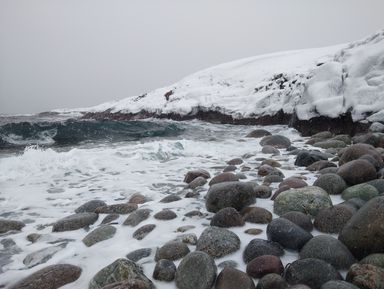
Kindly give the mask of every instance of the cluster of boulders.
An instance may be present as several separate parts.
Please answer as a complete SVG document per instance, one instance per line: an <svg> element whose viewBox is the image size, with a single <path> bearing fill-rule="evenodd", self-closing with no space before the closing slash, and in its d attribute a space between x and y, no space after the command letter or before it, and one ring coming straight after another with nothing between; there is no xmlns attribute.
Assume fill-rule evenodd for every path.
<svg viewBox="0 0 384 289"><path fill-rule="evenodd" d="M194 233L184 233L194 227L187 225L180 228L181 236L162 245L154 252L149 248L143 248L132 252L100 270L89 283L89 289L155 289L153 281L144 274L137 262L153 255L156 263L152 276L152 280L174 282L179 289L230 289L288 289L313 289L354 288L377 289L384 288L384 178L384 136L377 134L368 134L352 138L347 135L333 135L328 132L319 133L310 138L307 144L316 147L311 150L301 150L294 147L289 139L281 135L273 135L267 131L259 129L250 133L248 137L261 138L262 152L272 157L260 159L260 165L256 168L257 174L263 181L262 186L253 181L241 181L246 177L244 173L253 170L243 162L250 155L230 160L222 172L212 177L208 171L201 169L190 171L185 175L186 198L199 197L202 187L208 183L209 188L204 197L206 212L197 210L186 213L183 218L193 217L206 218L211 222L198 238ZM156 228L156 223L138 226L144 221L151 217L153 210L139 206L149 201L145 196L135 193L127 203L109 205L99 200L92 200L77 208L74 214L54 222L52 232L75 230L88 227L96 222L101 214L106 214L100 225L86 235L82 241L88 247L114 237L118 228L114 222L120 215L128 215L122 226L138 227L131 237L141 241ZM46 267L18 282L11 288L56 288L77 280L81 274L81 268L66 263ZM243 227L246 223L266 224L266 239L256 237L246 244L242 254L245 270L240 270L237 263L229 260L217 265L215 259L240 251L242 240L231 228ZM278 160L272 158L283 153L295 157L295 165L316 173L319 178L310 186L301 174L286 178ZM63 243L38 253L44 260L27 256L25 263L31 265L44 263L59 250ZM0 232L23 229L24 224L16 221L0 220ZM166 209L153 214L155 220L168 221L179 217L173 210ZM284 267L281 257L288 252L297 252L298 259ZM273 204L273 212L255 204L258 199L270 199ZM167 195L160 203L169 203L181 200L181 195ZM258 228L248 228L245 233L257 236L263 231ZM331 195L338 195L345 201L333 205ZM32 243L39 239L39 234L30 234L29 239ZM340 271L347 271L345 281ZM175 261L180 262L176 267Z"/></svg>

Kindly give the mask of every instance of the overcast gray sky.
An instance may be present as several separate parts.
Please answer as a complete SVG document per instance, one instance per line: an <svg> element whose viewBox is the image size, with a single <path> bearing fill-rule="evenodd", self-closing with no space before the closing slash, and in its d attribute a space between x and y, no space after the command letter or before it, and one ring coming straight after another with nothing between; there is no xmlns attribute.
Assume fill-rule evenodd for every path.
<svg viewBox="0 0 384 289"><path fill-rule="evenodd" d="M71 108L95 105L107 101L141 94L156 88L171 84L187 75L207 67L229 61L259 54L284 50L326 46L360 39L384 27L384 0L378 0L32 0L0 0L0 113L8 114L42 112L55 108Z"/></svg>

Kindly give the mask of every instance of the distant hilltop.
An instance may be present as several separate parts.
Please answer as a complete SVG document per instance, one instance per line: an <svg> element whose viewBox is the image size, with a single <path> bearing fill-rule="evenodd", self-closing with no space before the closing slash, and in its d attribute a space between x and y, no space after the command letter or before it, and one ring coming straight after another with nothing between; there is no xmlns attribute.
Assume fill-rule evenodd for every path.
<svg viewBox="0 0 384 289"><path fill-rule="evenodd" d="M85 117L94 118L137 119L155 117L182 120L195 118L215 122L241 124L288 124L296 128L304 134L310 134L322 130L330 130L336 132L346 132L352 134L365 129L373 122L384 121L384 29L365 39L348 44L322 48L291 51L257 56L220 65L195 73L170 86L158 89L140 96L135 96L85 109L72 110L84 113Z"/></svg>

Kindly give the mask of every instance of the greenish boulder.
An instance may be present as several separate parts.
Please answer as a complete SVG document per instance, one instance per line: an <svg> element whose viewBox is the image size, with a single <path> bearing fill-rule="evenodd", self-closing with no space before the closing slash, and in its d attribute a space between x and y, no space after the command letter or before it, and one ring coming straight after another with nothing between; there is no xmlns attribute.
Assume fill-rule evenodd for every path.
<svg viewBox="0 0 384 289"><path fill-rule="evenodd" d="M359 198L363 200L367 201L379 195L379 193L377 189L373 186L368 184L362 183L364 184L360 184L349 187L343 191L341 196L344 200L348 200L354 198Z"/></svg>

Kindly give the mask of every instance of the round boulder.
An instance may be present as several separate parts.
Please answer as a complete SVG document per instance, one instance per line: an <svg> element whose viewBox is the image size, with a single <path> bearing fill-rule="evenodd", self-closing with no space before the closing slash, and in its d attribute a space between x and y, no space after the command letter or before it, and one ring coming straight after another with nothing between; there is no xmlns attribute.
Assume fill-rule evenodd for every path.
<svg viewBox="0 0 384 289"><path fill-rule="evenodd" d="M367 201L379 195L379 193L375 187L371 185L364 183L352 186L347 188L343 191L341 196L344 200L348 200L354 198L359 198L363 200Z"/></svg>
<svg viewBox="0 0 384 289"><path fill-rule="evenodd" d="M255 289L255 286L253 280L245 273L234 268L227 266L220 272L220 273L217 278L216 282L215 289L234 289L232 288L241 289Z"/></svg>
<svg viewBox="0 0 384 289"><path fill-rule="evenodd" d="M307 231L310 232L313 230L313 226L311 218L307 215L301 212L293 211L283 214L281 217L286 219L297 225Z"/></svg>
<svg viewBox="0 0 384 289"><path fill-rule="evenodd" d="M248 263L247 266L246 270L247 274L254 278L260 278L267 274L274 273L281 275L284 271L284 267L279 257L272 255L264 255L255 258Z"/></svg>
<svg viewBox="0 0 384 289"><path fill-rule="evenodd" d="M256 287L256 289L287 289L288 287L288 285L284 278L280 275L275 273L271 273L262 277L259 281Z"/></svg>
<svg viewBox="0 0 384 289"><path fill-rule="evenodd" d="M173 281L175 277L176 272L176 268L175 264L171 261L166 259L160 259L156 264L155 269L154 267L153 277L155 280L166 281Z"/></svg>
<svg viewBox="0 0 384 289"><path fill-rule="evenodd" d="M272 134L268 131L263 129L257 129L252 131L247 135L246 136L246 137L251 138L260 138L262 137L271 135Z"/></svg>
<svg viewBox="0 0 384 289"><path fill-rule="evenodd" d="M355 264L350 267L346 277L346 281L350 282L360 288L369 289L380 289L384 288L384 269L373 265L367 264Z"/></svg>
<svg viewBox="0 0 384 289"><path fill-rule="evenodd" d="M84 213L79 213L71 215L59 220L53 224L52 232L61 232L66 231L75 230L86 227L94 223L98 219L98 215L95 213L91 213L88 212Z"/></svg>
<svg viewBox="0 0 384 289"><path fill-rule="evenodd" d="M263 137L260 143L261 146L270 145L277 148L286 148L290 147L291 143L289 139L287 137L280 135L269 135L271 136L267 136Z"/></svg>
<svg viewBox="0 0 384 289"><path fill-rule="evenodd" d="M180 259L188 254L190 251L187 245L184 243L180 241L171 241L160 247L157 251L156 250L155 261L158 261L162 259L173 260L171 261Z"/></svg>
<svg viewBox="0 0 384 289"><path fill-rule="evenodd" d="M75 210L75 213L94 212L99 207L105 206L107 205L104 201L98 200L92 200L85 203L79 207Z"/></svg>
<svg viewBox="0 0 384 289"><path fill-rule="evenodd" d="M330 208L326 208L319 211L314 220L314 227L321 232L326 233L333 233L338 234L349 220L350 220L354 213L354 211L348 207L343 205L337 205Z"/></svg>
<svg viewBox="0 0 384 289"><path fill-rule="evenodd" d="M359 160L354 160L344 164L338 168L337 174L343 178L349 185L354 185L366 182L377 178L376 170L372 164L367 161L362 159L357 159Z"/></svg>
<svg viewBox="0 0 384 289"><path fill-rule="evenodd" d="M254 258L265 255L269 255L280 256L284 255L284 249L279 243L262 239L254 239L250 241L250 242L246 247L243 253L243 259L245 263L247 263L254 259Z"/></svg>
<svg viewBox="0 0 384 289"><path fill-rule="evenodd" d="M344 150L340 158L339 163L340 166L351 161L358 159L363 156L367 154L373 156L380 164L384 164L381 156L377 151L372 145L359 143L360 144L355 144L350 146Z"/></svg>
<svg viewBox="0 0 384 289"><path fill-rule="evenodd" d="M320 175L320 176L314 183L313 185L319 187L323 189L329 194L333 195L340 194L347 188L347 184L346 183L342 177L336 174L328 173Z"/></svg>
<svg viewBox="0 0 384 289"><path fill-rule="evenodd" d="M85 236L83 240L82 240L84 244L88 247L92 246L97 243L111 238L115 235L116 232L116 228L110 225L104 225L97 228Z"/></svg>
<svg viewBox="0 0 384 289"><path fill-rule="evenodd" d="M272 221L272 213L265 209L260 207L246 207L240 212L243 216L245 222L247 222L259 224L267 224Z"/></svg>
<svg viewBox="0 0 384 289"><path fill-rule="evenodd" d="M201 169L198 170L188 171L184 178L184 182L189 184L191 182L198 177L204 177L205 179L209 179L211 177L209 172L205 170Z"/></svg>
<svg viewBox="0 0 384 289"><path fill-rule="evenodd" d="M231 207L227 207L222 209L215 214L211 220L210 225L213 226L221 227L226 228L236 226L242 226L244 225L244 221L242 217L237 210Z"/></svg>
<svg viewBox="0 0 384 289"><path fill-rule="evenodd" d="M215 184L229 182L239 181L239 177L235 174L231 172L224 172L222 173L221 173L212 178L210 182L209 181L209 186L211 186Z"/></svg>

